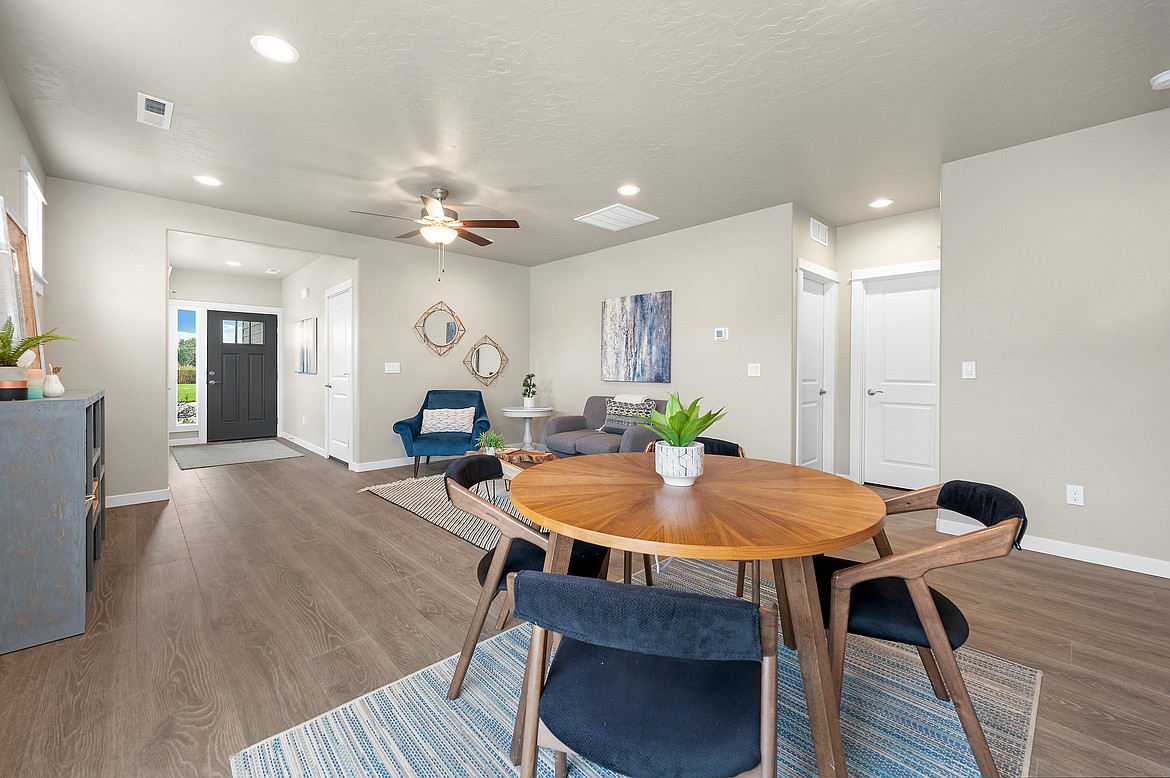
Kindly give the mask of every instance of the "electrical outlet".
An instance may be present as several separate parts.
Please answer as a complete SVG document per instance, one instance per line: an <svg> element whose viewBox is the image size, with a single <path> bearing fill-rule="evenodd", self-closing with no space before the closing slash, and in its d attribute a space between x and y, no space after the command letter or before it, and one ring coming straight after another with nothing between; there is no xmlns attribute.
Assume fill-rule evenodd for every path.
<svg viewBox="0 0 1170 778"><path fill-rule="evenodd" d="M1066 485L1066 501L1068 505L1084 506L1084 487L1079 485Z"/></svg>
<svg viewBox="0 0 1170 778"><path fill-rule="evenodd" d="M972 361L968 362L962 362L962 366L961 375L963 379L976 379L976 362Z"/></svg>

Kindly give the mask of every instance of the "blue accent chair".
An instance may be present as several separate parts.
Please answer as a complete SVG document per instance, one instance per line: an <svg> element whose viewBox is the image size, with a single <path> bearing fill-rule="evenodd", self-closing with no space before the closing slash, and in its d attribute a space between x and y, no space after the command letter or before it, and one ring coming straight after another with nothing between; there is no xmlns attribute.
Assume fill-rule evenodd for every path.
<svg viewBox="0 0 1170 778"><path fill-rule="evenodd" d="M522 778L534 776L538 745L556 750L556 776L567 775L566 753L575 753L603 767L630 776L737 776L755 768L766 778L776 776L776 704L777 628L775 611L742 601L662 588L636 587L590 578L525 571L508 578L515 617L534 623L524 682L527 696L522 727ZM546 677L544 671L551 632L561 636Z"/></svg>
<svg viewBox="0 0 1170 778"><path fill-rule="evenodd" d="M414 417L397 421L393 426L393 431L400 435L407 455L414 458L414 477L418 477L420 458L425 457L429 465L431 456L461 455L477 447L476 441L481 434L491 428L481 391L475 390L429 390L419 411ZM468 433L449 432L421 434L423 410L442 408L461 408L476 407L476 415L472 431Z"/></svg>

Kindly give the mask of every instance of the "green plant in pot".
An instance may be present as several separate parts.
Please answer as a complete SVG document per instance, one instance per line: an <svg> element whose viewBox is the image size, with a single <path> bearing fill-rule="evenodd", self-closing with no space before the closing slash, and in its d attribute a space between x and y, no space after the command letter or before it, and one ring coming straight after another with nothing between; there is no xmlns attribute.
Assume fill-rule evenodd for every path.
<svg viewBox="0 0 1170 778"><path fill-rule="evenodd" d="M537 394L536 384L534 380L535 374L530 372L524 378L522 386L522 395L524 407L528 408L535 407L535 402Z"/></svg>
<svg viewBox="0 0 1170 778"><path fill-rule="evenodd" d="M717 421L726 415L723 409L702 414L698 404L702 397L696 399L688 406L684 407L676 391L668 399L665 413L653 409L649 417L640 417L646 422L641 425L662 437L655 445L655 458L656 470L668 486L692 486L703 471L704 446L694 440Z"/></svg>
<svg viewBox="0 0 1170 778"><path fill-rule="evenodd" d="M0 329L0 400L25 400L28 395L28 368L35 360L36 356L33 350L46 342L73 339L55 334L56 330L40 335L27 337L14 343L14 324L12 318L8 317L7 321Z"/></svg>
<svg viewBox="0 0 1170 778"><path fill-rule="evenodd" d="M482 450L489 455L494 455L498 450L507 447L506 439L496 431L488 430L480 434L477 442Z"/></svg>

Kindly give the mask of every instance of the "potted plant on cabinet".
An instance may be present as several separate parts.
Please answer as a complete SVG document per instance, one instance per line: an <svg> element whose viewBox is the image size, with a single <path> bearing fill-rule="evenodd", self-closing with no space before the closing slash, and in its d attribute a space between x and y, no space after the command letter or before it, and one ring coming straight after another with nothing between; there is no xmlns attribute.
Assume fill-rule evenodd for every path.
<svg viewBox="0 0 1170 778"><path fill-rule="evenodd" d="M525 376L522 386L523 408L531 408L535 407L537 394L536 386L534 380L535 374L530 372Z"/></svg>
<svg viewBox="0 0 1170 778"><path fill-rule="evenodd" d="M642 426L658 434L662 439L655 443L655 461L656 471L668 486L692 486L703 471L704 461L704 444L694 441L700 434L726 415L722 409L701 415L698 406L700 397L684 408L677 392L668 398L665 414L653 409L649 417L641 417L645 422Z"/></svg>
<svg viewBox="0 0 1170 778"><path fill-rule="evenodd" d="M42 335L31 336L14 343L14 326L12 318L8 317L7 321L0 329L0 400L25 400L28 395L28 367L37 358L32 350L44 343L57 340L73 340L72 338L56 335L54 329Z"/></svg>
<svg viewBox="0 0 1170 778"><path fill-rule="evenodd" d="M497 432L491 430L487 430L480 435L477 442L486 455L495 455L499 449L505 448L507 444L505 438Z"/></svg>

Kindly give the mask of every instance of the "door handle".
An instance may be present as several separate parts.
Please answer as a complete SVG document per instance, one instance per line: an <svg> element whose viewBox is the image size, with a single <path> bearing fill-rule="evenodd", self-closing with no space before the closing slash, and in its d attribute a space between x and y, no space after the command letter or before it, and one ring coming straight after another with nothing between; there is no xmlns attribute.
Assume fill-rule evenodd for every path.
<svg viewBox="0 0 1170 778"><path fill-rule="evenodd" d="M332 385L330 384L326 384L325 387L328 388L332 388Z"/></svg>
<svg viewBox="0 0 1170 778"><path fill-rule="evenodd" d="M820 389L818 394L822 396L826 394L827 394L827 390L823 389Z"/></svg>
<svg viewBox="0 0 1170 778"><path fill-rule="evenodd" d="M209 379L208 381L208 385L211 386L218 384L219 382L213 379Z"/></svg>
<svg viewBox="0 0 1170 778"><path fill-rule="evenodd" d="M871 389L867 390L867 395L872 396L873 396L880 393L884 393L883 390L876 390Z"/></svg>

